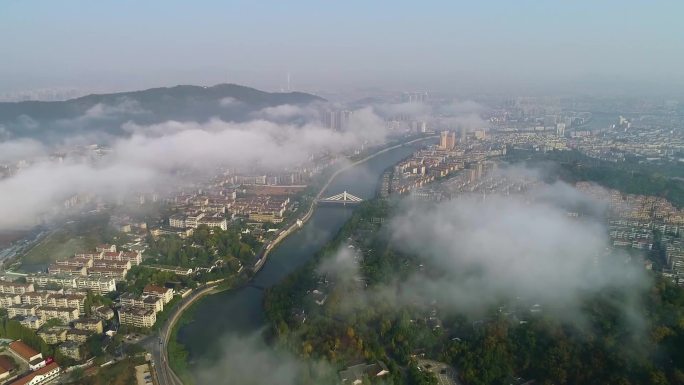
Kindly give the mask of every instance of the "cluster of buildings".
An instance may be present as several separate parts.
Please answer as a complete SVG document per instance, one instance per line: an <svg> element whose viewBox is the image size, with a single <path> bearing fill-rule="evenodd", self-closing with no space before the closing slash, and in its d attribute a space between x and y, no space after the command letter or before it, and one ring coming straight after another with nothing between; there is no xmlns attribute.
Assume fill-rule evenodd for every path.
<svg viewBox="0 0 684 385"><path fill-rule="evenodd" d="M290 202L290 198L286 196L255 195L237 198L231 211L236 216L247 218L251 222L257 222L261 223L265 222L278 223L282 222L287 207Z"/></svg>
<svg viewBox="0 0 684 385"><path fill-rule="evenodd" d="M652 162L659 163L672 162L676 164L683 161L682 153L684 149L684 133L681 129L681 123L674 122L668 116L656 116L647 115L636 117L630 120L620 116L612 126L599 132L595 135L574 138L568 142L569 146L591 157L614 162L625 161L629 156L644 162Z"/></svg>
<svg viewBox="0 0 684 385"><path fill-rule="evenodd" d="M574 186L579 190L601 201L608 203L608 208L610 211L610 216L616 218L641 221L659 222L666 226L674 225L679 226L684 225L684 210L680 210L670 202L664 198L652 196L630 194L626 194L614 189L607 189L592 183L586 182L579 182Z"/></svg>
<svg viewBox="0 0 684 385"><path fill-rule="evenodd" d="M582 182L576 184L577 189L608 204L609 228L609 233L614 246L645 250L653 250L656 246L664 251L664 265L661 274L679 285L684 285L684 245L680 239L681 232L684 227L684 211L677 208L664 198L631 194L624 194L616 190L606 189L590 183ZM652 268L652 263L647 262L646 268Z"/></svg>
<svg viewBox="0 0 684 385"><path fill-rule="evenodd" d="M195 229L200 226L207 226L210 228L220 228L223 230L227 230L228 226L228 222L225 213L208 213L199 211L201 212L188 212L175 214L169 217L169 226L175 229Z"/></svg>
<svg viewBox="0 0 684 385"><path fill-rule="evenodd" d="M94 278L111 278L117 281L124 281L127 273L131 267L139 265L142 261L142 256L140 252L133 251L129 252L117 251L116 245L102 245L97 247L95 252L76 254L74 258L59 260L48 267L48 275L52 276L65 277L72 276Z"/></svg>
<svg viewBox="0 0 684 385"><path fill-rule="evenodd" d="M116 282L125 281L126 275L132 266L138 266L142 261L142 254L138 251L132 251L128 252L118 251L115 245L100 245L94 252L77 254L72 258L57 261L48 267L48 274L42 273L30 274L26 276L27 282L42 288L59 288L67 290L84 292L89 290L97 294L105 294L116 290Z"/></svg>
<svg viewBox="0 0 684 385"><path fill-rule="evenodd" d="M9 318L17 321L25 327L37 330L37 334L48 344L60 344L59 348L64 354L77 360L82 358L81 347L89 336L95 333L101 334L103 330L102 318L106 319L112 315L111 309L103 309L99 311L92 311L93 318L85 318L86 294L79 292L60 290L35 290L34 285L30 283L20 283L0 281L0 307L6 310ZM50 322L57 319L57 324Z"/></svg>
<svg viewBox="0 0 684 385"><path fill-rule="evenodd" d="M684 145L684 132L680 121L674 118L670 110L663 110L662 106L625 106L618 109L639 110L628 117L616 114L605 114L601 116L585 112L573 112L564 110L569 107L580 107L576 105L563 106L561 101L541 101L534 98L518 98L501 108L490 112L489 121L492 131L497 133L500 139L515 147L546 151L552 149L560 150L573 149L593 158L620 163L630 157L647 162L680 162L684 160L681 156ZM591 104L586 107L597 108Z"/></svg>
<svg viewBox="0 0 684 385"><path fill-rule="evenodd" d="M199 190L195 193L189 194L180 194L171 199L170 203L175 214L169 217L168 227L155 228L150 231L154 235L174 234L184 237L191 235L194 229L202 225L214 228L227 229L229 220L233 218L243 218L252 223L279 223L283 221L286 212L291 203L291 196L303 190L304 186L282 186L259 184L243 184L237 187L227 187L215 186ZM243 183L248 182L242 179Z"/></svg>
<svg viewBox="0 0 684 385"><path fill-rule="evenodd" d="M58 344L58 348L61 353L78 361L84 358L84 350L83 346L89 337L95 335L99 335L103 333L103 320L96 318L79 318L66 325L55 325L41 328L37 331L37 335L43 339L47 344L54 345Z"/></svg>
<svg viewBox="0 0 684 385"><path fill-rule="evenodd" d="M64 323L68 323L80 317L84 312L86 295L83 293L60 290L35 290L34 284L0 281L0 308L6 309L9 317L18 320L22 325L34 329L38 329L50 319L58 319Z"/></svg>
<svg viewBox="0 0 684 385"><path fill-rule="evenodd" d="M49 383L61 374L61 367L50 358L44 358L42 354L20 340L9 343L7 351L11 356L0 355L0 381L4 381L8 385L37 385ZM19 362L19 366L14 364Z"/></svg>
<svg viewBox="0 0 684 385"><path fill-rule="evenodd" d="M386 194L400 194L415 193L422 190L432 182L448 177L464 176L469 183L473 183L481 178L489 164L488 159L506 154L506 146L492 145L484 140L485 134L481 135L482 139L470 140L466 134L457 140L455 131L443 131L440 135L440 141L438 145L414 152L410 157L398 163L393 169L389 176L384 178L381 193Z"/></svg>

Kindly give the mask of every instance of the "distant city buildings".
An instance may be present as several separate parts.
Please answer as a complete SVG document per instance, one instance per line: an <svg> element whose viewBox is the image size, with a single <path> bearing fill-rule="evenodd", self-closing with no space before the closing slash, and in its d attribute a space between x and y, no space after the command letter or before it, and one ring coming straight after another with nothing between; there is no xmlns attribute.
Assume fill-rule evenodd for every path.
<svg viewBox="0 0 684 385"><path fill-rule="evenodd" d="M451 150L455 147L456 143L456 139L455 132L451 131L445 131L447 130L440 132L440 137L439 148L442 150Z"/></svg>
<svg viewBox="0 0 684 385"><path fill-rule="evenodd" d="M326 111L323 116L323 123L324 127L337 131L342 131L346 129L348 125L353 112L349 110L333 110L331 111Z"/></svg>
<svg viewBox="0 0 684 385"><path fill-rule="evenodd" d="M426 103L428 100L429 96L428 92L405 92L402 96L403 101L407 103Z"/></svg>

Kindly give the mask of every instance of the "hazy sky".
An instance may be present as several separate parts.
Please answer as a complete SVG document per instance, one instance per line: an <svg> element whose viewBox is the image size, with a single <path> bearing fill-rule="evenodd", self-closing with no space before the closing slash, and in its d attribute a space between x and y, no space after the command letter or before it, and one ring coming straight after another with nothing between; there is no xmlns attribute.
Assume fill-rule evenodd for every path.
<svg viewBox="0 0 684 385"><path fill-rule="evenodd" d="M131 88L182 83L211 84L228 81L274 89L285 85L286 72L290 71L294 88L332 88L340 86L447 87L536 86L551 84L644 83L673 87L684 84L684 2L676 1L359 1L33 1L0 1L0 92L46 87Z"/></svg>

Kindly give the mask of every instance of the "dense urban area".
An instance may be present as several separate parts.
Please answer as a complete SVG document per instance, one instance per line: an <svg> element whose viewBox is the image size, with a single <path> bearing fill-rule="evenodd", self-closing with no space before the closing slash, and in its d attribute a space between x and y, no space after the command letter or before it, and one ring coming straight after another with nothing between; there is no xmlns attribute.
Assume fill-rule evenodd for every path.
<svg viewBox="0 0 684 385"><path fill-rule="evenodd" d="M180 314L201 296L247 285L282 239L304 226L318 204L342 204L355 212L329 244L283 282L266 290L264 304L267 320L265 341L311 363L324 360L329 368L319 373L309 368L298 383L385 384L575 384L579 383L660 384L684 382L682 306L684 302L684 249L680 231L684 223L684 135L681 105L674 101L529 98L478 100L473 126L436 112L418 117L407 113L385 113L382 125L391 134L380 143L365 142L337 155L325 149L311 154L305 162L266 173L254 167L217 167L206 175L177 170L184 183L106 199L95 194L73 194L39 216L28 228L2 233L2 279L0 283L0 380L10 384L41 384L55 381L66 384L182 384L196 381L186 348L176 339L179 327L192 321L192 311ZM366 297L380 287L402 292L399 283L419 273L422 278L439 277L442 272L419 252L399 248L388 223L411 203L421 210L445 202L519 196L529 200L542 199L535 193L560 182L569 186L602 210L574 205L565 206L567 217L578 222L597 215L611 244L598 257L606 265L627 265L646 273L652 280L638 297L646 306L645 332L637 337L627 329L616 304L626 300L625 294L609 289L583 294L580 300L588 328L576 328L555 315L541 299L502 296L475 315L444 305L443 299L417 296L400 307L381 296ZM351 191L324 191L336 171L386 148L425 138L412 154L382 172L375 197L364 202ZM77 145L48 155L49 161L100 163L115 150L105 144ZM353 124L357 109L322 107L318 124L328 130L344 132ZM388 102L411 106L443 105L450 99L420 91L389 96ZM45 159L22 159L0 165L0 178L11 178ZM320 268L343 252L352 262L355 273L349 276ZM534 233L520 242L536 242ZM358 297L364 304L347 302Z"/></svg>

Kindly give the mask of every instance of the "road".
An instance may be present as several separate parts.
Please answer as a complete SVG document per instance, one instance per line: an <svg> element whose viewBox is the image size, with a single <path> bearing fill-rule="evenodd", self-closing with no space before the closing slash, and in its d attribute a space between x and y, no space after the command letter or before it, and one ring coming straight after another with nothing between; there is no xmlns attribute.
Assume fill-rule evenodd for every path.
<svg viewBox="0 0 684 385"><path fill-rule="evenodd" d="M157 333L152 334L140 342L142 346L152 354L152 360L154 363L154 369L159 385L183 385L182 381L169 366L168 357L168 343L171 331L185 309L198 299L212 292L219 283L206 286L200 286L185 298L174 308L172 313L164 324Z"/></svg>

